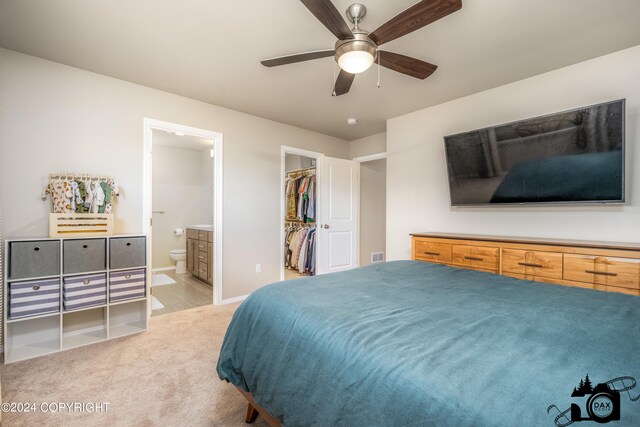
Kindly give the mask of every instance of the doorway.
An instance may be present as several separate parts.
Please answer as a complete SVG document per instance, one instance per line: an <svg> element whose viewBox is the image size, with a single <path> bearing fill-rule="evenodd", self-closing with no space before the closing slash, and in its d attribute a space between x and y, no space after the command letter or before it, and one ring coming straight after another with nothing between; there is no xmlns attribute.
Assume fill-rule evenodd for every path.
<svg viewBox="0 0 640 427"><path fill-rule="evenodd" d="M281 217L280 228L282 235L280 248L281 260L281 280L297 278L301 275L322 274L346 270L357 267L359 262L359 212L359 165L357 161L328 157L321 153L283 146L281 156ZM315 180L312 196L307 185L314 180L305 181L311 175ZM290 185L293 180L297 180L292 195ZM292 233L296 233L297 241L292 242ZM307 210L307 206L313 206L312 214ZM315 199L315 203L307 205L311 199ZM307 240L309 235L313 237L312 241ZM302 252L305 248L311 252ZM295 269L297 273L288 271Z"/></svg>
<svg viewBox="0 0 640 427"><path fill-rule="evenodd" d="M385 261L386 239L386 153L379 153L369 156L356 158L360 165L360 225L360 266L372 264Z"/></svg>
<svg viewBox="0 0 640 427"><path fill-rule="evenodd" d="M150 315L154 316L210 304L221 303L222 253L222 212L222 137L220 133L145 118L144 125L145 136L144 211L143 227L148 240L147 258L150 298ZM195 256L200 259L197 264L205 273L193 269L194 245L188 251L190 241L195 241L204 247Z"/></svg>

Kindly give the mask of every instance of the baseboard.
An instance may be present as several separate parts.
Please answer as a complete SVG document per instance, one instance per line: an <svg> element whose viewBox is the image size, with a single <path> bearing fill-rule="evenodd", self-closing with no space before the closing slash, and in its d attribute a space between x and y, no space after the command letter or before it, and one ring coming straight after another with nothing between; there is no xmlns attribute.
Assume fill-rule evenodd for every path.
<svg viewBox="0 0 640 427"><path fill-rule="evenodd" d="M170 267L168 267L156 268L152 269L153 274L154 273L164 271L169 271L174 270L177 268L174 266Z"/></svg>
<svg viewBox="0 0 640 427"><path fill-rule="evenodd" d="M244 295L242 296L234 297L226 299L223 299L220 304L223 305L235 303L244 301L249 295Z"/></svg>

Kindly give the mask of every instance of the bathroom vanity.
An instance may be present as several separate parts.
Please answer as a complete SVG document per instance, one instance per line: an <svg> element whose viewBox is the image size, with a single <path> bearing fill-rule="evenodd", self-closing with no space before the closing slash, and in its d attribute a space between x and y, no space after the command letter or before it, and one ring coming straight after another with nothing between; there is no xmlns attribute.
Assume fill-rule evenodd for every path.
<svg viewBox="0 0 640 427"><path fill-rule="evenodd" d="M203 226L189 226L186 228L187 246L187 272L210 285L213 284L213 226L201 225Z"/></svg>

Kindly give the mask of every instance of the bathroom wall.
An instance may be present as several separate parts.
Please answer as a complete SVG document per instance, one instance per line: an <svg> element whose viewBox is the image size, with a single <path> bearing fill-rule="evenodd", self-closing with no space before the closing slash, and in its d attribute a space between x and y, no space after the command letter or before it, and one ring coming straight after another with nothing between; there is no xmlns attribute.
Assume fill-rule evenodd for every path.
<svg viewBox="0 0 640 427"><path fill-rule="evenodd" d="M210 148L203 150L184 149L153 144L153 164L152 171L153 201L152 205L153 215L153 234L152 239L153 269L176 266L169 256L170 249L186 248L186 235L176 236L174 232L175 228L184 228L188 225L203 224L211 224L213 213L213 160L210 155Z"/></svg>

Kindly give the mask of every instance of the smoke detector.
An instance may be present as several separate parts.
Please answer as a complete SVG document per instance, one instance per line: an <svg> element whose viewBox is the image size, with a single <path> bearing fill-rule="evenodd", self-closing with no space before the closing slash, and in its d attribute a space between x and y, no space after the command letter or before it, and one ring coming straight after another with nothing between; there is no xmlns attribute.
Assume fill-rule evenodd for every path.
<svg viewBox="0 0 640 427"><path fill-rule="evenodd" d="M352 117L347 119L347 124L351 126L359 124L357 118Z"/></svg>

